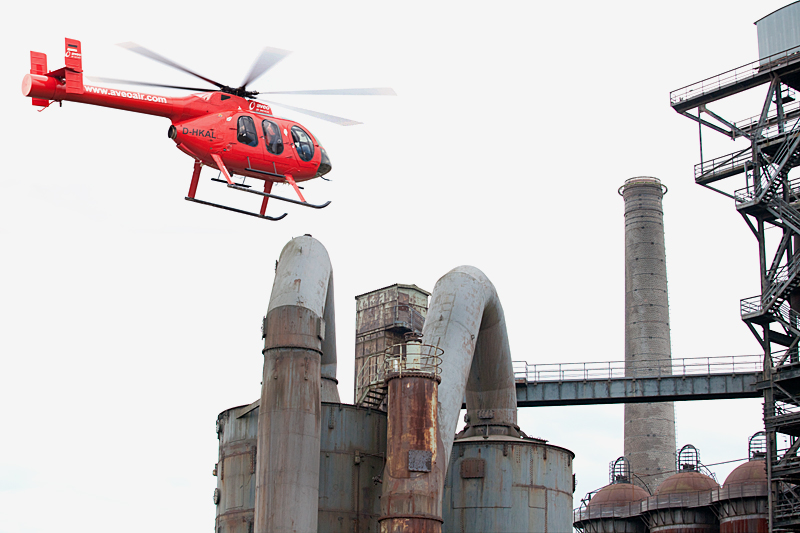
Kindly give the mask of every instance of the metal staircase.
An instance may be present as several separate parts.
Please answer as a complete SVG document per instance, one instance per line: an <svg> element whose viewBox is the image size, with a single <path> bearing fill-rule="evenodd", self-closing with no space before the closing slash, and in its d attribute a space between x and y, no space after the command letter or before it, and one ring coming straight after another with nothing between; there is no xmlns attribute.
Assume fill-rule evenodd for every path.
<svg viewBox="0 0 800 533"><path fill-rule="evenodd" d="M376 409L380 409L384 403L388 392L388 388L385 378L385 352L380 352L367 357L356 378L356 390L361 390L362 392L360 397L356 399L356 405Z"/></svg>
<svg viewBox="0 0 800 533"><path fill-rule="evenodd" d="M756 386L763 391L767 473L769 481L770 531L800 531L800 381L800 244L800 179L790 180L789 172L800 164L800 106L786 80L790 74L797 77L799 56L792 55L790 61L761 63L744 84L722 83L715 89L701 81L702 90L684 88L672 94L673 108L683 115L732 139L747 138L751 147L700 163L694 169L695 182L735 200L736 207L757 240L761 278L761 294L740 301L741 318L764 349L762 380ZM724 119L707 108L713 103L759 85L769 85L769 90L758 115L737 122ZM726 178L744 174L747 187L729 192L724 190ZM775 232L780 232L781 238L776 245Z"/></svg>

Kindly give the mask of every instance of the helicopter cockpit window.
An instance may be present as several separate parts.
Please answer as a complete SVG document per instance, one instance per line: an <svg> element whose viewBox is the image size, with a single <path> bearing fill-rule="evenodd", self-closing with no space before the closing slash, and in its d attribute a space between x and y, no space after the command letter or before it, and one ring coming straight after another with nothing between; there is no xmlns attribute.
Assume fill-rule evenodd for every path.
<svg viewBox="0 0 800 533"><path fill-rule="evenodd" d="M283 141L279 126L274 122L267 120L262 120L262 127L264 134L268 152L275 155L280 155L283 151Z"/></svg>
<svg viewBox="0 0 800 533"><path fill-rule="evenodd" d="M238 141L253 147L257 146L258 142L258 138L254 122L251 116L240 116L238 120L237 133L237 137Z"/></svg>
<svg viewBox="0 0 800 533"><path fill-rule="evenodd" d="M314 152L314 144L310 137L304 130L297 126L293 126L291 130L294 143L299 157L304 161L309 161L313 158Z"/></svg>

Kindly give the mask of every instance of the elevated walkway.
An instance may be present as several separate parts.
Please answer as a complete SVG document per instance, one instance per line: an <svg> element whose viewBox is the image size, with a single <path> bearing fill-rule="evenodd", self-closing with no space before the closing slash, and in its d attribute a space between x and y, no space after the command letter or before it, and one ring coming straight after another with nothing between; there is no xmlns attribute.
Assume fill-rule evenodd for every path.
<svg viewBox="0 0 800 533"><path fill-rule="evenodd" d="M515 362L517 402L519 407L528 407L697 400L749 398L762 397L762 387L758 386L763 374L763 356L757 355L682 359L652 361L652 369L637 369L626 373L624 361L533 365L523 362Z"/></svg>
<svg viewBox="0 0 800 533"><path fill-rule="evenodd" d="M684 113L699 106L713 102L769 82L776 75L782 78L783 82L794 89L798 89L800 79L800 47L796 47L747 64L675 90L670 93L670 104L678 113Z"/></svg>

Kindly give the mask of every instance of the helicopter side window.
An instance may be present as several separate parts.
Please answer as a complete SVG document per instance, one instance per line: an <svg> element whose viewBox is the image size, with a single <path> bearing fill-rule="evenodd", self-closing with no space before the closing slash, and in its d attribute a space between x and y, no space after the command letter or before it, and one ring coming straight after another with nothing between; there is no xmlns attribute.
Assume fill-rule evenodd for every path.
<svg viewBox="0 0 800 533"><path fill-rule="evenodd" d="M314 152L314 145L309 135L302 129L298 126L293 126L291 130L294 143L299 157L304 161L309 161L313 158Z"/></svg>
<svg viewBox="0 0 800 533"><path fill-rule="evenodd" d="M258 142L258 138L254 122L251 116L239 116L237 127L237 137L238 141L253 147L257 146Z"/></svg>
<svg viewBox="0 0 800 533"><path fill-rule="evenodd" d="M268 152L275 155L280 155L283 151L283 142L279 126L274 122L267 120L262 120L262 126L267 146Z"/></svg>

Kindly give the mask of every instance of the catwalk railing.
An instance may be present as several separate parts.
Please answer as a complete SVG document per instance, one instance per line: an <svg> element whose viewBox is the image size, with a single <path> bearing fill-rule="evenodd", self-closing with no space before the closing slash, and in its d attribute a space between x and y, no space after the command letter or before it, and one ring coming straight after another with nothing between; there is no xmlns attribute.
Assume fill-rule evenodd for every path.
<svg viewBox="0 0 800 533"><path fill-rule="evenodd" d="M758 77L764 73L800 60L800 47L795 47L752 62L725 72L675 90L670 93L670 103L674 107L685 101L694 99L707 94L719 91L724 88L736 85Z"/></svg>
<svg viewBox="0 0 800 533"><path fill-rule="evenodd" d="M709 375L740 373L750 373L762 371L763 355L739 355L731 356L688 358L678 358L642 361L637 362L635 368L626 368L627 363L623 361L544 364L530 364L526 362L514 362L515 378L517 382L532 383L547 381L603 380L633 378L648 378Z"/></svg>

